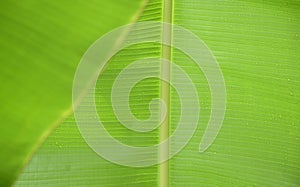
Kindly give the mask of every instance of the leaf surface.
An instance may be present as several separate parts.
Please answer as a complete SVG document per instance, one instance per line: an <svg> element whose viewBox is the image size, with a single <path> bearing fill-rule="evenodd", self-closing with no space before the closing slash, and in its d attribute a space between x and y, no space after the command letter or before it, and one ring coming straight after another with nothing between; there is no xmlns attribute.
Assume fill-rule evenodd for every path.
<svg viewBox="0 0 300 187"><path fill-rule="evenodd" d="M226 85L227 95L226 115L222 128L213 144L203 153L199 153L199 143L205 131L211 112L211 94L204 74L191 59L174 48L170 58L184 69L196 85L200 100L201 114L197 131L185 148L168 162L168 169L164 179L160 178L162 170L157 166L142 168L133 168L116 165L109 162L100 157L91 150L80 135L72 115L65 120L49 137L34 156L31 161L15 184L17 186L118 186L126 185L131 186L154 186L161 184L161 180L167 180L166 184L173 186L197 186L201 185L214 186L299 186L300 165L298 158L300 153L299 140L300 129L299 124L299 61L299 3L295 1L282 2L278 1L267 2L259 1L208 1L174 0L172 6L172 12L165 12L163 1L150 1L139 17L139 21L163 21L166 14L171 13L173 23L184 27L190 30L203 40L212 51L222 70ZM118 121L114 115L110 99L111 87L115 78L125 66L137 59L162 56L162 46L155 44L142 44L130 47L120 52L114 56L97 82L97 109L111 135L126 144L136 146L148 146L159 142L161 134L158 129L146 134L137 133L124 128ZM151 99L160 96L161 82L155 79L149 79L140 82L132 91L130 98L130 103L132 111L139 119L146 119L149 115L148 104ZM171 89L169 134L172 134L180 117L179 96ZM155 72L160 72L160 63L151 68Z"/></svg>
<svg viewBox="0 0 300 187"><path fill-rule="evenodd" d="M0 96L1 105L0 112L1 125L0 130L1 135L0 144L1 148L0 153L1 166L0 173L0 186L9 186L15 179L21 168L31 156L32 152L44 140L57 124L61 123L71 110L72 83L76 67L88 46L101 35L118 26L128 23L141 5L140 1L101 1L90 3L83 1L36 1L32 0L18 1L5 1L0 2L0 59L1 63L0 74L1 89Z"/></svg>

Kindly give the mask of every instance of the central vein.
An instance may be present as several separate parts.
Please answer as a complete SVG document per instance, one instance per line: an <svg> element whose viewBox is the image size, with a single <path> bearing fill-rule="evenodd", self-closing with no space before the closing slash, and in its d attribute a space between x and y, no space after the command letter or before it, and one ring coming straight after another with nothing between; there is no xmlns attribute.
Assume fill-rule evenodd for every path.
<svg viewBox="0 0 300 187"><path fill-rule="evenodd" d="M164 140L168 139L169 135L170 121L170 86L167 82L161 81L161 91L160 95L161 99L165 102L166 111L166 116L163 122L161 127L159 136L160 138L160 142L164 141ZM169 162L168 160L159 165L159 187L165 187L169 186ZM163 7L163 22L168 23L172 23L172 0L164 0ZM170 80L170 63L163 63L162 61L161 66L161 75L162 79L166 80ZM171 41L172 37L171 34L173 29L169 26L164 26L162 33L162 40L165 41ZM167 59L165 60L171 61L171 47L166 45L162 45L162 59ZM159 155L162 159L163 158L165 154L169 154L169 145L166 149L164 146L164 150L159 150Z"/></svg>

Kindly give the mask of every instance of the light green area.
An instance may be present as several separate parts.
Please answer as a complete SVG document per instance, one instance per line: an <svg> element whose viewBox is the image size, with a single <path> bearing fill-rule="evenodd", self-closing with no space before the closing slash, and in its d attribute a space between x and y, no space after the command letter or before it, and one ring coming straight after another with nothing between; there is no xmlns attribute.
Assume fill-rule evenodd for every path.
<svg viewBox="0 0 300 187"><path fill-rule="evenodd" d="M118 26L128 23L141 5L141 1L137 0L99 1L91 1L87 2L83 0L76 1L46 0L5 0L0 2L0 61L1 65L0 72L1 91L0 96L0 114L1 124L0 131L1 135L0 142L0 186L9 186L15 179L22 166L35 147L53 126L71 107L72 83L76 67L87 48L100 36Z"/></svg>
<svg viewBox="0 0 300 187"><path fill-rule="evenodd" d="M292 1L281 2L243 1L230 2L224 1L213 2L207 1L175 0L174 11L174 23L189 29L202 39L214 53L222 69L226 84L227 96L227 107L225 119L221 130L215 142L205 153L198 153L198 146L207 123L209 112L205 103L199 128L191 142L174 158L170 162L170 186L197 186L201 185L234 186L300 186L300 106L300 67L299 58L300 47L299 43L300 17L300 4ZM209 95L205 81L197 78L199 72L190 60L175 51L173 60L180 63L199 85L198 89L204 103Z"/></svg>
<svg viewBox="0 0 300 187"><path fill-rule="evenodd" d="M198 131L186 147L177 155L169 161L169 186L300 186L300 180L300 114L300 67L299 63L300 45L300 3L296 1L214 1L174 0L173 15L173 22L190 30L203 40L213 52L221 67L226 84L227 94L227 109L223 126L213 145L204 153L198 153L200 141L210 115L210 92L204 75L191 60L177 50L173 50L172 59L186 71L197 86L201 107L201 113ZM135 1L122 1L94 1L101 4L73 3L49 1L26 1L11 3L7 2L1 8L1 61L3 65L0 78L5 91L1 92L2 105L1 148L1 176L4 186L11 180L30 149L41 133L50 127L70 107L72 79L80 57L91 43L105 32L116 26L129 22L131 16L137 11L140 4ZM19 186L156 186L158 182L158 166L137 169L117 165L104 160L90 149L79 134L72 114L54 131L33 157L15 184ZM133 46L118 53L110 62L97 84L99 100L97 100L98 111L110 133L119 140L130 145L152 145L159 140L157 131L144 135L127 130L119 124L113 115L109 97L111 84L120 70L132 61L140 58L160 56L161 47L153 44L145 44ZM132 91L130 99L133 113L140 119L145 119L149 114L147 102L160 94L160 84L155 78L140 82ZM157 0L149 3L139 20L161 20L162 10L162 2ZM171 132L173 132L179 117L178 95L171 89ZM112 13L111 9L117 10L118 14Z"/></svg>

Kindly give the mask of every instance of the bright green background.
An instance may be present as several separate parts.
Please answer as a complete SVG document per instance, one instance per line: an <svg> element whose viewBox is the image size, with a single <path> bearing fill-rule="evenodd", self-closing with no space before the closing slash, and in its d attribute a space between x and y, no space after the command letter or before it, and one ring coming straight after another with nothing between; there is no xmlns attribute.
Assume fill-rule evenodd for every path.
<svg viewBox="0 0 300 187"><path fill-rule="evenodd" d="M198 153L198 147L210 114L210 93L204 75L187 57L174 49L172 57L191 77L197 86L201 101L201 116L198 130L188 145L170 161L170 186L202 186L298 186L300 182L300 141L300 83L299 47L300 33L300 3L296 1L214 1L174 0L173 22L192 31L200 37L213 52L223 71L227 92L227 110L223 126L214 144L203 154ZM0 31L1 67L0 72L1 88L0 97L1 101L0 116L1 121L0 186L8 186L13 182L18 172L32 151L51 130L52 126L59 125L36 153L18 179L16 186L118 186L155 186L158 181L158 166L136 169L115 165L97 156L85 143L78 131L72 115L67 117L71 107L71 92L73 78L78 62L90 44L106 32L118 26L131 22L141 8L140 1L73 1L7 1L0 2ZM145 136L138 135L118 126L109 105L109 87L121 68L135 59L160 56L160 46L148 44L135 46L120 52L111 62L103 76L103 85L100 78L98 82L99 96L106 99L98 103L99 112L104 116L108 128L113 136L129 144L148 145L158 141L157 130ZM149 113L147 104L150 99L159 95L159 82L155 80L145 80L132 93L131 108L138 117L145 118ZM162 1L155 0L148 3L139 20L162 20ZM175 128L179 115L176 95L172 90L171 115L171 130Z"/></svg>

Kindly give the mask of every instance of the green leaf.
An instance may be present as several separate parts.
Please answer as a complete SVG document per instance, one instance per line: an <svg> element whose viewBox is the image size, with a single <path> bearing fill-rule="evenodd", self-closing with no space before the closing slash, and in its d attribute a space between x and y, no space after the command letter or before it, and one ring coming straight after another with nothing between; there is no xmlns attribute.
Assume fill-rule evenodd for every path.
<svg viewBox="0 0 300 187"><path fill-rule="evenodd" d="M9 186L15 179L21 168L29 159L32 153L50 133L54 127L63 121L71 110L72 83L76 67L85 51L98 37L118 26L128 23L141 5L140 1L136 0L132 1L95 1L88 3L84 1L37 1L33 0L15 1L6 0L0 2L0 59L1 63L0 74L1 90L0 94L1 104L0 114L1 124L0 131L1 135L0 142L1 149L0 154L1 165L0 174L0 186Z"/></svg>
<svg viewBox="0 0 300 187"><path fill-rule="evenodd" d="M3 27L6 34L15 39L14 43L2 42L10 47L0 47L7 50L28 50L27 54L19 54L19 60L26 56L22 62L26 64L15 73L17 81L13 82L5 81L11 92L6 92L1 98L27 98L23 100L14 100L3 110L5 122L19 124L26 117L29 121L13 128L31 128L26 135L15 138L17 130L6 127L8 136L5 141L16 140L14 146L8 145L6 149L18 147L24 156L32 149L21 149L20 144L26 141L29 148L40 134L51 127L56 122L58 126L39 149L16 182L15 186L182 186L295 186L299 185L300 165L299 159L300 153L299 138L300 134L299 119L300 69L298 63L300 51L299 42L300 4L296 1L274 1L270 2L256 1L201 1L187 0L161 1L157 0L147 2L146 7L135 5L134 1L130 5L104 2L99 4L114 7L114 12L125 11L121 16L111 13L112 11L99 6L97 10L91 11L98 6L87 4L76 4L63 9L58 8L59 2L47 2L57 9L46 8L39 4L34 7L27 3L15 3L19 9L20 15L16 16L9 7L2 11L5 19L1 19L1 24L10 22L5 20L13 17L25 26L14 25ZM86 143L78 131L75 120L71 111L65 121L60 114L69 107L72 80L77 62L88 45L99 36L109 29L127 22L134 10L137 10L138 21L166 21L185 27L201 38L212 51L221 68L226 85L227 96L226 115L221 130L212 145L203 153L199 153L199 144L205 132L211 113L212 98L209 86L204 74L191 59L178 50L151 43L140 44L128 47L115 55L108 63L97 82L96 93L97 110L107 131L116 139L128 145L137 146L149 146L159 142L174 131L180 118L180 97L174 89L170 87L170 93L164 96L169 87L163 84L157 79L147 79L139 82L130 93L130 106L133 113L138 119L147 119L150 115L148 105L151 100L162 95L166 101L170 96L169 109L169 121L166 129L157 129L148 133L138 133L125 128L118 122L111 104L111 88L117 75L129 64L137 59L156 57L164 57L173 61L185 70L196 86L199 95L201 110L197 131L184 149L165 164L142 168L135 168L117 165L98 156ZM27 29L24 23L30 24L30 28L37 28L36 40L23 38L23 46L16 46L19 34L9 32L10 28ZM66 23L71 25L61 25L62 33L52 33L51 30L43 27L44 19L49 19L58 26L52 27L50 23L45 24L54 30L61 24ZM76 27L69 22L75 19L83 19L77 25L80 29L73 32L75 39L66 31ZM114 16L109 22L97 25L99 14ZM2 78L7 78L17 66L5 65ZM22 156L11 154L2 154L19 165ZM161 71L161 63L156 66L141 69L141 73L150 69L157 73ZM2 60L18 61L10 56L16 52L7 51ZM30 72L34 72L26 83L19 82ZM29 20L25 17L30 6L33 13ZM61 44L60 49L53 44L56 38ZM86 36L87 31L91 36L80 40L76 37ZM49 11L43 18L34 16ZM82 16L78 11L83 11L91 16ZM83 24L92 20L93 24L82 27ZM45 38L45 42L36 46L33 41L43 42ZM24 92L15 92L22 85ZM31 102L30 112L24 113ZM81 52L75 53L77 47L82 48ZM7 164L7 170L14 167ZM34 18L41 21L35 24ZM35 50L42 50L37 55Z"/></svg>

